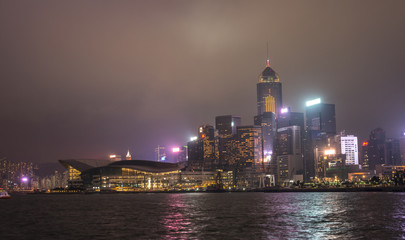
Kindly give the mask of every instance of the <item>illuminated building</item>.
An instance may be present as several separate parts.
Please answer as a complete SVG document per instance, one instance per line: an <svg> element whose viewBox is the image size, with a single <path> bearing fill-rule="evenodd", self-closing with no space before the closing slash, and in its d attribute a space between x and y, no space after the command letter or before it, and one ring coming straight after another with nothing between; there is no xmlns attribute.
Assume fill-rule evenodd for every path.
<svg viewBox="0 0 405 240"><path fill-rule="evenodd" d="M385 163L385 144L386 140L385 136L385 132L384 130L380 128L376 128L370 133L370 137L368 141L364 142L363 141L362 152L362 160L363 160L362 164L365 169L370 170L375 170L376 165Z"/></svg>
<svg viewBox="0 0 405 240"><path fill-rule="evenodd" d="M398 139L387 138L385 142L384 155L385 153L384 159L385 157L385 164L388 165L398 166L402 165L401 162L400 144L400 140Z"/></svg>
<svg viewBox="0 0 405 240"><path fill-rule="evenodd" d="M401 165L405 165L405 130L403 133L402 131L401 137L399 139L400 148L401 160Z"/></svg>
<svg viewBox="0 0 405 240"><path fill-rule="evenodd" d="M257 84L257 115L259 116L266 112L275 112L277 116L282 106L282 85L278 75L270 66L269 60L267 60L266 67L262 73L259 77L259 81Z"/></svg>
<svg viewBox="0 0 405 240"><path fill-rule="evenodd" d="M277 119L277 128L281 129L294 126L299 127L294 130L300 132L295 132L294 136L300 136L299 139L294 138L295 146L301 146L301 150L292 154L283 154L281 148L284 141L279 139L279 132L277 138L277 155L284 156L277 160L278 168L277 173L282 177L278 179L281 181L287 181L293 179L296 173L295 181L300 180L298 175L303 175L303 159L302 155L304 150L303 142L304 138L304 114L297 112L291 112L289 107L285 107L280 110L280 113ZM283 180L283 178L280 174L280 159L284 161L284 165L282 162L281 165L286 166L285 162L290 162L291 166L296 165L291 164L297 161L301 161L301 168L294 168L295 173L287 178ZM288 157L287 155L292 155Z"/></svg>
<svg viewBox="0 0 405 240"><path fill-rule="evenodd" d="M372 178L375 175L368 172L350 172L352 173L348 173L348 180L352 182L357 182L366 181Z"/></svg>
<svg viewBox="0 0 405 240"><path fill-rule="evenodd" d="M159 162L165 162L167 157L165 150L165 147L163 146L158 145L155 149L155 160Z"/></svg>
<svg viewBox="0 0 405 240"><path fill-rule="evenodd" d="M126 155L126 160L132 160L132 159L129 149L128 150L128 151Z"/></svg>
<svg viewBox="0 0 405 240"><path fill-rule="evenodd" d="M261 127L262 137L263 170L271 174L276 174L277 169L277 165L274 152L275 152L276 132L276 119L282 107L282 85L278 75L270 66L269 60L267 60L265 68L259 77L259 81L257 84L257 115L254 119L254 125Z"/></svg>
<svg viewBox="0 0 405 240"><path fill-rule="evenodd" d="M72 159L68 160L59 160L60 163L67 169L68 173L68 187L72 189L79 189L83 187L83 182L81 177L81 173L86 170L90 169L104 166L114 162L115 161L109 160L104 160L84 159Z"/></svg>
<svg viewBox="0 0 405 240"><path fill-rule="evenodd" d="M311 138L315 139L319 133L324 133L328 135L336 135L336 127L335 104L328 104L320 102L320 100L317 99L306 102L306 126L311 132L313 137Z"/></svg>
<svg viewBox="0 0 405 240"><path fill-rule="evenodd" d="M218 138L216 139L216 143L218 158L218 166L224 169L229 169L232 164L233 166L235 155L234 157L236 148L235 144L237 129L237 127L241 125L241 119L239 116L231 115L226 115L222 116L217 116L215 119L215 125L218 132Z"/></svg>
<svg viewBox="0 0 405 240"><path fill-rule="evenodd" d="M0 158L0 187L5 189L18 191L21 190L30 190L33 186L33 182L36 178L34 172L38 168L31 162L15 162L10 160L6 158Z"/></svg>
<svg viewBox="0 0 405 240"><path fill-rule="evenodd" d="M49 175L45 177L42 177L39 182L37 188L43 190L51 190L56 188L60 188L60 189L68 187L68 171L60 172L56 171L51 175Z"/></svg>
<svg viewBox="0 0 405 240"><path fill-rule="evenodd" d="M359 164L358 153L358 142L357 137L356 137L352 135L348 135L346 136L342 136L340 137L341 141L341 153L346 155L346 160L345 164L348 165L355 165Z"/></svg>
<svg viewBox="0 0 405 240"><path fill-rule="evenodd" d="M368 148L369 143L370 142L366 141L362 143L361 152L361 164L363 169L368 170L369 168L369 152L368 154L369 146Z"/></svg>
<svg viewBox="0 0 405 240"><path fill-rule="evenodd" d="M349 170L349 167L345 167L345 155L340 154L336 154L336 149L330 149L326 148L319 152L315 166L316 168L316 177L321 180L325 180L325 178L333 178L337 177L339 180L343 180L347 178Z"/></svg>
<svg viewBox="0 0 405 240"><path fill-rule="evenodd" d="M307 182L309 180L315 176L315 161L319 158L315 155L316 149L321 149L327 146L327 139L332 136L336 135L336 129L335 104L326 104L321 102L320 98L312 100L306 102L306 127L304 139L304 177Z"/></svg>
<svg viewBox="0 0 405 240"><path fill-rule="evenodd" d="M187 160L187 146L184 146L180 147L172 147L171 151L168 152L166 161L168 162L175 163L185 163Z"/></svg>
<svg viewBox="0 0 405 240"><path fill-rule="evenodd" d="M262 114L254 117L254 122L255 126L261 126L262 150L262 154L264 159L264 165L268 170L271 174L275 174L276 170L276 166L277 164L274 157L275 155L276 127L276 114L273 112L265 112Z"/></svg>
<svg viewBox="0 0 405 240"><path fill-rule="evenodd" d="M110 153L109 158L113 161L121 161L122 159L121 155L111 154Z"/></svg>
<svg viewBox="0 0 405 240"><path fill-rule="evenodd" d="M285 111L281 111L277 119L277 127L280 128L292 126L299 126L301 131L305 130L304 129L304 113L296 112L292 112L288 109L290 108L283 108L281 109Z"/></svg>
<svg viewBox="0 0 405 240"><path fill-rule="evenodd" d="M404 177L405 171L405 166L398 166L382 164L383 165L376 165L376 175L378 175L379 176L381 180L387 180L385 181L391 180L395 180L395 177L399 175L398 174L402 175L401 178L405 178ZM401 180L403 183L403 179Z"/></svg>
<svg viewBox="0 0 405 240"><path fill-rule="evenodd" d="M237 163L238 169L252 168L257 170L259 169L263 169L264 165L263 161L262 148L261 127L257 126L238 126L237 129L238 148L238 152Z"/></svg>
<svg viewBox="0 0 405 240"><path fill-rule="evenodd" d="M289 127L278 128L277 131L277 178L280 185L288 185L292 182L296 182L298 180L303 181L303 162L301 134L301 130L300 126L287 126Z"/></svg>
<svg viewBox="0 0 405 240"><path fill-rule="evenodd" d="M232 186L232 182L233 176L232 172L214 171L185 171L184 166L176 163L168 163L152 161L138 160L115 161L103 160L58 160L69 172L69 187L72 189L80 189L90 191L112 191L125 192L148 191L185 190L191 190L208 189L211 185L217 189L228 188Z"/></svg>
<svg viewBox="0 0 405 240"><path fill-rule="evenodd" d="M217 116L215 119L215 128L218 130L218 134L221 136L231 136L236 134L236 128L241 125L241 118L240 116L230 115L226 115L222 116Z"/></svg>
<svg viewBox="0 0 405 240"><path fill-rule="evenodd" d="M198 136L197 140L188 142L188 165L189 169L196 170L204 170L208 171L213 170L217 167L215 147L215 134L214 127L210 125L204 125L199 127L198 132Z"/></svg>

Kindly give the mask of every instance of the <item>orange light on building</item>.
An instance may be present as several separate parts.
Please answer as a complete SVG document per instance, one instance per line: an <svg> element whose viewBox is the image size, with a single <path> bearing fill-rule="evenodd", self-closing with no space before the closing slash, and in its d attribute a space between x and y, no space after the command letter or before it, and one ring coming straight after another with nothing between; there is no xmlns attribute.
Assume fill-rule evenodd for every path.
<svg viewBox="0 0 405 240"><path fill-rule="evenodd" d="M325 150L324 154L327 155L332 155L336 154L336 150L334 149L328 149L330 150Z"/></svg>
<svg viewBox="0 0 405 240"><path fill-rule="evenodd" d="M367 141L363 142L362 146L363 145L364 146L368 146L369 143Z"/></svg>
<svg viewBox="0 0 405 240"><path fill-rule="evenodd" d="M201 134L203 135L200 137L205 138L205 134Z"/></svg>

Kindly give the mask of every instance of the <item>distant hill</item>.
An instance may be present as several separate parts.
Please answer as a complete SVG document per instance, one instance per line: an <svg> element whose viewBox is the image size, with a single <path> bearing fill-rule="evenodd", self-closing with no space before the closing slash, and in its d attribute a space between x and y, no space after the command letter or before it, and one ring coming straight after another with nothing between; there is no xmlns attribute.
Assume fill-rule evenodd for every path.
<svg viewBox="0 0 405 240"><path fill-rule="evenodd" d="M34 173L37 175L41 177L45 177L51 175L52 175L56 172L54 171L63 172L67 170L58 162L51 162L49 163L44 163L38 164L38 168L40 168Z"/></svg>

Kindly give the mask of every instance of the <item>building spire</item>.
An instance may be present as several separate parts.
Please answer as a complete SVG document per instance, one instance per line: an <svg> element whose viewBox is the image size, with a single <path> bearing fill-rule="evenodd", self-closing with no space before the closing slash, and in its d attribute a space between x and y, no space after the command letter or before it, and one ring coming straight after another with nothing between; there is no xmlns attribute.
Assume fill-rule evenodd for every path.
<svg viewBox="0 0 405 240"><path fill-rule="evenodd" d="M126 160L132 160L131 155L129 150L129 148L126 156Z"/></svg>
<svg viewBox="0 0 405 240"><path fill-rule="evenodd" d="M267 43L267 54L266 67L270 67L269 55L268 51L269 53L268 48L268 40Z"/></svg>

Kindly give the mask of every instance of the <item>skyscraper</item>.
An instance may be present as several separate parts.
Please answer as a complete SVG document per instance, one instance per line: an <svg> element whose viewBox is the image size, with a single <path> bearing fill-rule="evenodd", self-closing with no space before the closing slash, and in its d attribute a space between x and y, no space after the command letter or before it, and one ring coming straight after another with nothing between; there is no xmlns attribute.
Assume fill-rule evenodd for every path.
<svg viewBox="0 0 405 240"><path fill-rule="evenodd" d="M276 119L282 106L282 85L278 75L270 66L269 60L267 60L265 68L259 77L259 81L257 84L257 115L254 119L254 124L261 127L262 137L262 153L265 163L269 166L268 170L271 174L275 174L276 170L275 152L276 134Z"/></svg>
<svg viewBox="0 0 405 240"><path fill-rule="evenodd" d="M400 166L401 164L400 142L400 140L399 139L395 139L389 138L387 139L386 139L384 151L385 157L385 164L388 165Z"/></svg>
<svg viewBox="0 0 405 240"><path fill-rule="evenodd" d="M163 146L158 145L155 149L155 160L159 162L164 161L162 162L166 161L166 159L167 155L166 157L165 147Z"/></svg>
<svg viewBox="0 0 405 240"><path fill-rule="evenodd" d="M254 117L254 125L259 126L260 126L262 130L261 131L262 136L261 137L263 142L262 145L262 152L264 158L264 162L267 164L271 164L275 150L276 132L276 116L274 112L265 112L262 114Z"/></svg>
<svg viewBox="0 0 405 240"><path fill-rule="evenodd" d="M285 126L287 127L279 128L277 130L277 177L279 184L283 184L287 182L300 180L301 182L303 179L303 164L301 140L301 131L300 126ZM300 175L300 177L297 176Z"/></svg>
<svg viewBox="0 0 405 240"><path fill-rule="evenodd" d="M241 118L240 116L230 115L225 115L223 116L218 116L215 118L215 122L216 128L217 129L220 136L224 136L235 135L236 133L236 128L241 125Z"/></svg>
<svg viewBox="0 0 405 240"><path fill-rule="evenodd" d="M216 130L218 131L218 136L216 139L216 145L218 153L218 163L222 168L229 169L230 165L233 165L234 161L234 154L237 149L234 144L236 139L237 127L241 125L241 119L239 116L229 115L222 116L217 116L215 119Z"/></svg>
<svg viewBox="0 0 405 240"><path fill-rule="evenodd" d="M265 112L275 112L277 116L282 106L282 85L278 75L270 66L269 60L267 60L266 67L263 71L259 77L259 81L257 84L257 108L258 112L257 115L261 115Z"/></svg>
<svg viewBox="0 0 405 240"><path fill-rule="evenodd" d="M401 136L399 140L400 144L400 149L401 161L401 165L405 165L405 131L401 133Z"/></svg>
<svg viewBox="0 0 405 240"><path fill-rule="evenodd" d="M385 143L386 139L384 130L380 128L377 128L370 132L370 138L368 142L368 160L369 170L375 170L375 166L379 164L384 164L385 162Z"/></svg>
<svg viewBox="0 0 405 240"><path fill-rule="evenodd" d="M214 127L206 124L199 127L198 134L198 139L188 143L188 156L189 168L197 170L214 170L216 167L215 140L215 134Z"/></svg>
<svg viewBox="0 0 405 240"><path fill-rule="evenodd" d="M358 155L358 141L356 136L350 135L346 135L348 136L341 136L341 153L346 155L346 159L345 164L348 165L355 165L359 164Z"/></svg>
<svg viewBox="0 0 405 240"><path fill-rule="evenodd" d="M263 164L262 147L261 131L261 127L257 126L239 126L237 128L238 150L239 148L238 155L238 159L237 164L239 168L249 168L258 169L262 168Z"/></svg>
<svg viewBox="0 0 405 240"><path fill-rule="evenodd" d="M304 174L305 180L310 180L310 178L315 176L315 159L320 158L315 153L320 149L327 147L327 139L332 136L336 135L336 129L335 104L326 104L321 102L320 98L309 101L306 102L306 126L304 140Z"/></svg>

